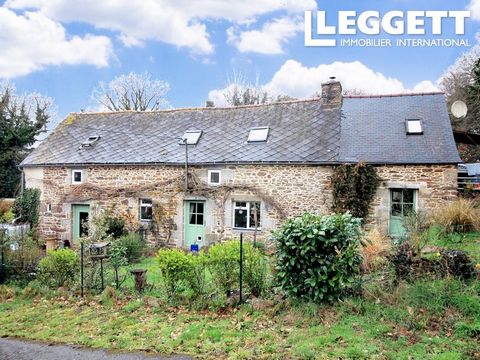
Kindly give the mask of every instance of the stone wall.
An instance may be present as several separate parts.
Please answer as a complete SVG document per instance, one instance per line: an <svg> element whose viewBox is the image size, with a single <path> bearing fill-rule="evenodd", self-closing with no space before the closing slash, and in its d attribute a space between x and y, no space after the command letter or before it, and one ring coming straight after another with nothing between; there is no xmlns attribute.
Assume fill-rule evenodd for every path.
<svg viewBox="0 0 480 360"><path fill-rule="evenodd" d="M71 240L72 232L72 204L89 204L92 210L109 209L130 219L132 228L139 225L139 198L151 198L158 206L157 212L160 216L160 225L151 229L151 223L143 222L148 231L149 240L162 244L182 246L184 233L184 200L206 200L206 243L237 236L241 231L233 228L233 201L260 201L262 228L258 234L259 238L266 238L286 218L307 212L328 213L331 205L330 177L333 168L326 166L292 165L234 165L213 167L194 167L190 169L194 175L189 179L194 189L184 192L184 169L180 166L94 166L84 168L84 185L71 185L71 169L64 167L43 167L41 186L38 185L38 170L26 169L26 184L42 188L41 209L39 231L44 238L58 241ZM389 189L408 187L418 189L417 204L419 209L435 209L456 198L456 167L452 165L438 166L377 166L382 181L372 205L370 224L375 224L383 231L388 232L390 197ZM208 169L222 171L222 186L207 186ZM51 204L51 212L47 211L47 204ZM244 231L249 237L253 231Z"/></svg>
<svg viewBox="0 0 480 360"><path fill-rule="evenodd" d="M191 167L190 171L194 174L196 185L186 193L184 189L184 168L180 166L95 166L83 168L84 180L83 185L73 185L71 179L72 168L60 167L43 167L42 196L39 231L45 239L63 241L72 239L72 204L89 204L93 212L103 209L112 209L115 213L124 215L137 220L137 226L141 224L150 229L147 233L150 240L160 244L183 245L184 215L183 200L206 200L206 242L210 243L238 235L241 231L233 228L233 201L260 201L262 228L257 234L259 238L265 238L286 217L302 214L304 211L328 212L331 202L331 194L328 188L331 171L331 167L312 166L263 165L238 165L218 167ZM139 202L140 198L151 198L158 206L163 218L163 222L152 231L151 223L139 221ZM210 169L222 170L222 186L207 186L207 174ZM29 176L30 169L26 169L27 186L34 183ZM248 230L243 232L251 235L254 231ZM51 211L46 210L50 203Z"/></svg>
<svg viewBox="0 0 480 360"><path fill-rule="evenodd" d="M401 165L395 166L390 165L386 166L378 166L377 169L378 174L382 180L373 201L370 222L383 232L388 233L390 210L390 189L407 188L416 190L416 209L420 211L433 211L442 207L450 202L455 200L457 196L457 169L456 165Z"/></svg>

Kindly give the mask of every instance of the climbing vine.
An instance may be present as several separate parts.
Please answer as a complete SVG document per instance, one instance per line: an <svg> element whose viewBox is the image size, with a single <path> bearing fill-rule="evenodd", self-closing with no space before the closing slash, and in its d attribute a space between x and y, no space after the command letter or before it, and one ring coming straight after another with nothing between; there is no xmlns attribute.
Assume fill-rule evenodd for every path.
<svg viewBox="0 0 480 360"><path fill-rule="evenodd" d="M361 163L356 164L347 164L341 165L335 168L332 176L333 202L333 211L341 213L349 211L355 217L362 218L364 223L368 215L371 203L373 199L380 181L379 177L374 166Z"/></svg>

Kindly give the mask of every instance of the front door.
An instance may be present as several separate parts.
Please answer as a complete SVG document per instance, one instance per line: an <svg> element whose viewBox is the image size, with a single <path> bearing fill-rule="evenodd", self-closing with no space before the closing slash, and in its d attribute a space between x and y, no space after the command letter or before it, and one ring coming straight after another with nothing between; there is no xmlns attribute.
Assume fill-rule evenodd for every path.
<svg viewBox="0 0 480 360"><path fill-rule="evenodd" d="M90 205L72 205L73 221L73 229L72 236L74 241L78 240L80 237L88 235L88 225L90 210Z"/></svg>
<svg viewBox="0 0 480 360"><path fill-rule="evenodd" d="M389 230L390 236L397 238L401 238L405 236L405 218L410 214L416 210L415 204L416 200L416 190L412 189L390 189L390 223Z"/></svg>
<svg viewBox="0 0 480 360"><path fill-rule="evenodd" d="M189 247L194 244L198 244L200 247L204 246L205 240L205 201L185 201L185 246Z"/></svg>

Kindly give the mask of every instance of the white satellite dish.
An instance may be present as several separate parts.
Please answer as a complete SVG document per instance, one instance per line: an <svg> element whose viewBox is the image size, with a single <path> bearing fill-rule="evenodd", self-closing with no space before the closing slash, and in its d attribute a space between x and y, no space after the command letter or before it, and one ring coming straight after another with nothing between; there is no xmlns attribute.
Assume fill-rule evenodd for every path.
<svg viewBox="0 0 480 360"><path fill-rule="evenodd" d="M453 103L451 107L451 112L455 118L463 118L467 115L468 109L466 104L465 103L465 102L458 100Z"/></svg>

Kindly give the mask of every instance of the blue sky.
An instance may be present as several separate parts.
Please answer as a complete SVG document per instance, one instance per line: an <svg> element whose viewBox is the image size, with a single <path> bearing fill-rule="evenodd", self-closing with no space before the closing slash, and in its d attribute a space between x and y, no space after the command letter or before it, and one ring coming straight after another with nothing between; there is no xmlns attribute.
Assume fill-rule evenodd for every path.
<svg viewBox="0 0 480 360"><path fill-rule="evenodd" d="M466 47L412 47L364 48L358 47L308 48L304 46L304 10L326 10L329 23L335 24L338 10L377 10L383 13L393 10L472 10L472 17L466 21L466 35L458 37L453 33L453 22L446 21L443 33L439 38L467 38L472 46L478 43L476 36L480 23L480 0L392 0L388 1L262 0L223 1L219 0L118 0L114 2L59 0L7 0L0 8L0 78L15 83L19 92L37 91L53 98L58 108L58 116L93 107L89 96L99 81L107 82L118 75L133 72L149 72L155 78L167 81L172 88L166 97L172 107L202 106L208 98L221 102L223 89L234 71L242 74L254 83L256 77L268 92L302 97L310 95L331 75L336 75L347 88L361 88L365 91L390 93L433 90L444 71L463 53L471 49ZM385 34L373 38L388 38Z"/></svg>

